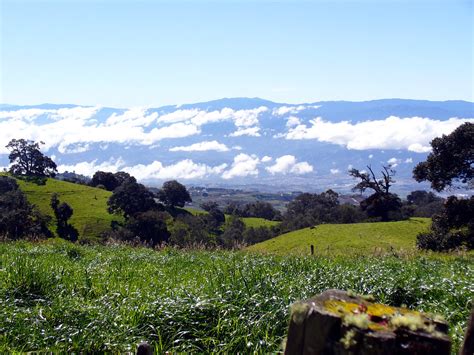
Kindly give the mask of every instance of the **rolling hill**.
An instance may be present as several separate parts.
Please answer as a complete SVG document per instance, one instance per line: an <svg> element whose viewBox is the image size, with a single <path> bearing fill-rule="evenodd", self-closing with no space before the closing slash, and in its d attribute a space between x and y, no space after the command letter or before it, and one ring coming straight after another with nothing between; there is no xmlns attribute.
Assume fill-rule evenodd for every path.
<svg viewBox="0 0 474 355"><path fill-rule="evenodd" d="M71 223L78 231L81 239L96 239L103 232L109 228L112 220L120 220L119 216L112 215L107 212L107 201L111 194L111 192L96 188L48 178L45 185L40 185L22 180L17 179L20 189L24 192L31 203L37 205L40 211L50 216L53 216L53 212L50 206L50 200L53 193L57 193L61 202L66 202L72 207L74 212L71 218Z"/></svg>
<svg viewBox="0 0 474 355"><path fill-rule="evenodd" d="M314 245L316 255L363 255L386 252L393 250L414 250L416 237L417 234L428 229L430 222L429 218L412 218L406 221L348 224L324 224L287 233L247 248L248 251L278 254L293 254L306 255L310 253L310 245Z"/></svg>

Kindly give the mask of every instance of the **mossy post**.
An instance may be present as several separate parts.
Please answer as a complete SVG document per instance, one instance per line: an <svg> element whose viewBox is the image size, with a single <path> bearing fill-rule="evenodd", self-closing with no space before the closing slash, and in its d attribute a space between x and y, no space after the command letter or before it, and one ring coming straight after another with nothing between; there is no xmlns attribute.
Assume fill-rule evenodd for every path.
<svg viewBox="0 0 474 355"><path fill-rule="evenodd" d="M290 322L286 344L285 354L319 354L336 355L363 354L378 355L415 354L448 355L451 350L451 341L447 334L448 328L447 323L437 317L406 309L374 303L369 297L365 297L338 290L328 290L317 296L305 301L298 302L292 305Z"/></svg>

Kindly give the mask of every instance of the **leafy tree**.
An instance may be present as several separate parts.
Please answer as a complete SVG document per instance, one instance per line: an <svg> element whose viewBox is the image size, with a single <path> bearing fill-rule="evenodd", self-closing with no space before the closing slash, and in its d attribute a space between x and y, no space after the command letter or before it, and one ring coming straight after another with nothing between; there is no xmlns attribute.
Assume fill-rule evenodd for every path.
<svg viewBox="0 0 474 355"><path fill-rule="evenodd" d="M214 247L217 245L215 236L210 234L206 227L206 224L204 220L198 216L195 216L182 214L178 216L170 227L170 234L169 243L182 247L194 247L199 246Z"/></svg>
<svg viewBox="0 0 474 355"><path fill-rule="evenodd" d="M134 236L138 237L141 241L149 243L153 246L167 241L169 237L166 221L169 217L167 213L154 210L150 210L138 213L129 218L125 226L132 234Z"/></svg>
<svg viewBox="0 0 474 355"><path fill-rule="evenodd" d="M417 246L422 249L427 249L437 251L446 251L462 247L469 249L474 249L474 195L467 199L459 199L454 196L450 196L446 201L442 213L434 215L430 231L425 233L420 233L417 237Z"/></svg>
<svg viewBox="0 0 474 355"><path fill-rule="evenodd" d="M244 237L245 225L240 218L235 216L231 216L225 225L224 229L224 233L219 237L219 241L221 245L227 248L236 248L244 242Z"/></svg>
<svg viewBox="0 0 474 355"><path fill-rule="evenodd" d="M17 239L25 237L49 237L51 234L47 227L49 221L48 218L40 213L35 206L31 205L22 191L18 187L18 185L14 179L3 176L0 179L0 235L12 239Z"/></svg>
<svg viewBox="0 0 474 355"><path fill-rule="evenodd" d="M361 181L351 190L356 191L364 192L367 190L372 190L373 194L361 202L360 206L362 210L366 212L369 217L379 218L382 221L401 219L402 215L401 211L402 205L400 198L395 194L391 193L390 189L394 182L393 177L395 175L395 171L389 166L383 166L381 171L382 177L378 179L370 166L367 166L369 172L363 172L356 169L350 169L349 174L353 177L358 179Z"/></svg>
<svg viewBox="0 0 474 355"><path fill-rule="evenodd" d="M186 202L192 202L191 197L185 186L175 180L171 180L173 181L168 181L164 183L162 187L158 192L158 196L159 200L163 202L166 206L174 208L176 206L180 207L184 207Z"/></svg>
<svg viewBox="0 0 474 355"><path fill-rule="evenodd" d="M69 240L73 242L77 241L78 237L78 232L72 225L68 223L73 214L73 210L71 206L65 202L60 203L59 199L58 194L54 193L51 198L50 204L53 211L55 215L57 228L56 230L58 234L58 236L64 239Z"/></svg>
<svg viewBox="0 0 474 355"><path fill-rule="evenodd" d="M113 191L131 177L128 173L124 172L110 173L112 172L97 171L93 176L89 186L97 187L102 186L109 191Z"/></svg>
<svg viewBox="0 0 474 355"><path fill-rule="evenodd" d="M418 164L413 171L414 178L418 181L430 181L432 189L439 191L451 187L455 184L467 184L463 187L472 187L474 176L474 123L465 123L448 135L436 138L431 141L432 151L428 156L426 161ZM417 246L422 249L441 250L449 250L463 246L469 249L474 249L474 197L467 199L459 199L451 195L445 203L441 213L435 215L429 232L420 234L417 238Z"/></svg>
<svg viewBox="0 0 474 355"><path fill-rule="evenodd" d="M9 159L11 164L10 171L13 175L23 175L33 177L54 177L57 172L57 167L53 160L43 154L40 150L40 144L45 144L42 142L38 143L33 141L22 139L13 139L7 144L6 148L10 150Z"/></svg>
<svg viewBox="0 0 474 355"><path fill-rule="evenodd" d="M432 151L424 162L420 162L413 170L413 176L418 182L425 181L431 182L431 187L437 191L441 191L455 183L467 184L467 186L472 186L474 177L474 123L467 122L455 129L451 134L436 138L431 141Z"/></svg>
<svg viewBox="0 0 474 355"><path fill-rule="evenodd" d="M157 209L158 207L157 203L155 202L153 193L147 189L144 185L138 183L134 177L130 177L115 189L108 201L108 212L118 214L122 213L126 219L138 213L145 212L152 209Z"/></svg>
<svg viewBox="0 0 474 355"><path fill-rule="evenodd" d="M411 192L407 197L407 203L404 207L408 208L412 208L413 212L412 215L418 217L432 217L434 214L441 213L443 209L443 198L437 196L432 192L421 190L417 190Z"/></svg>
<svg viewBox="0 0 474 355"><path fill-rule="evenodd" d="M327 191L320 194L303 193L299 195L287 205L287 210L283 216L282 227L284 231L294 230L312 226L323 223L333 223L337 222L337 212L339 204L338 198L338 194L332 190Z"/></svg>

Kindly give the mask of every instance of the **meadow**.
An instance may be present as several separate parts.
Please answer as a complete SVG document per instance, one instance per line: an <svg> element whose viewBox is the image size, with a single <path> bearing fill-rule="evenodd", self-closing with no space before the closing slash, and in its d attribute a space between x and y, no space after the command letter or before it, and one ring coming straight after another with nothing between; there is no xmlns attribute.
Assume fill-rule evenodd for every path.
<svg viewBox="0 0 474 355"><path fill-rule="evenodd" d="M405 303L408 307L443 315L449 323L455 351L459 346L474 294L474 259L472 255L443 256L419 254L415 257L392 256L378 257L310 257L262 255L257 253L221 251L190 251L167 248L159 251L121 246L81 246L58 240L49 240L42 243L16 242L0 243L0 352L28 351L121 352L133 350L138 342L145 340L151 343L157 352L171 351L204 352L273 352L279 350L286 333L290 303L307 298L329 288L350 289L362 294L373 294L378 301L398 306Z"/></svg>
<svg viewBox="0 0 474 355"><path fill-rule="evenodd" d="M122 217L109 214L107 210L107 202L112 193L108 191L83 185L52 179L47 179L45 185L38 185L32 182L28 182L20 179L16 179L20 188L25 194L29 202L37 206L42 213L50 216L54 216L53 210L50 206L51 197L53 193L57 193L61 202L66 202L72 207L74 212L71 218L70 222L78 231L81 239L97 240L101 233L109 229L113 220L120 221Z"/></svg>
<svg viewBox="0 0 474 355"><path fill-rule="evenodd" d="M412 218L404 221L348 224L323 224L290 232L248 247L247 250L276 254L283 254L308 255L310 251L310 245L314 245L315 255L341 255L359 255L382 254L404 251L412 252L416 250L416 235L429 229L431 220L427 218Z"/></svg>

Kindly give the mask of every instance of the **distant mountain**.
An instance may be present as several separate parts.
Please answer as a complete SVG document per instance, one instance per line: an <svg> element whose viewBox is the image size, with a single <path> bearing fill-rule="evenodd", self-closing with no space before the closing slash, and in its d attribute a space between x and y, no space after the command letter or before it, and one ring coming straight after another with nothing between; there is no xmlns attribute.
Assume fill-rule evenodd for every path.
<svg viewBox="0 0 474 355"><path fill-rule="evenodd" d="M384 164L391 164L397 172L396 190L403 193L427 185L420 185L411 180L411 172L415 164L425 158L430 149L429 142L436 136L447 134L466 121L474 122L474 103L462 101L437 101L389 99L362 102L328 101L297 104L276 103L258 98L225 98L219 100L178 106L172 105L155 108L118 108L52 104L24 106L0 104L0 166L8 166L6 145L11 138L25 138L45 141L44 150L55 159L61 170L90 175L97 170L126 170L148 184L159 185L162 181L175 178L187 183L203 186L264 187L269 190L323 190L329 188L347 192L353 184L346 171L352 166L362 169L369 164L376 170Z"/></svg>

